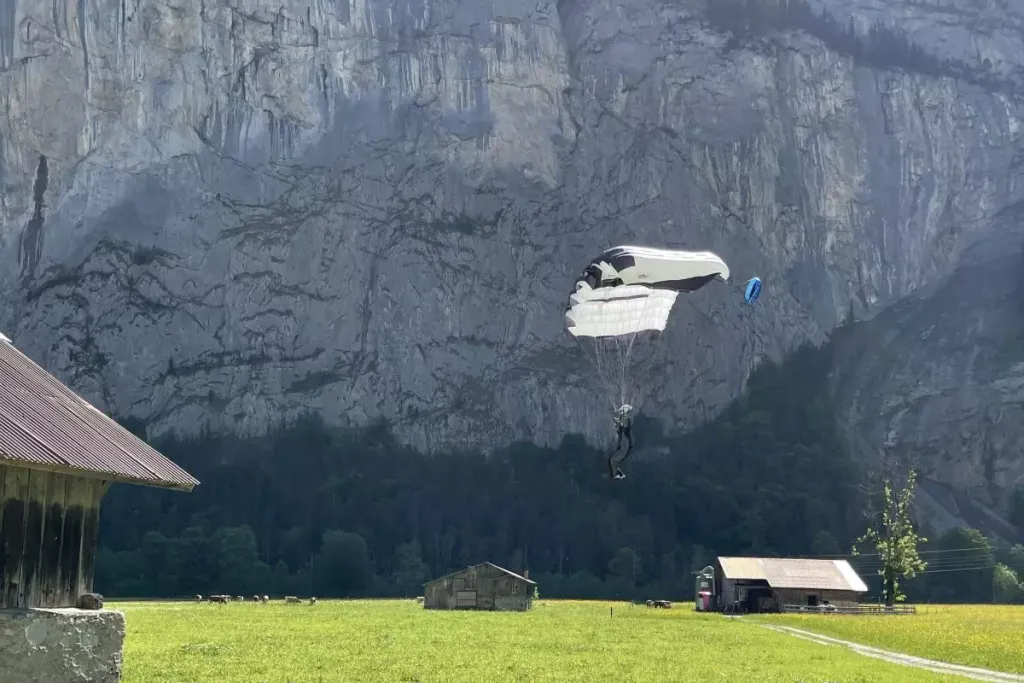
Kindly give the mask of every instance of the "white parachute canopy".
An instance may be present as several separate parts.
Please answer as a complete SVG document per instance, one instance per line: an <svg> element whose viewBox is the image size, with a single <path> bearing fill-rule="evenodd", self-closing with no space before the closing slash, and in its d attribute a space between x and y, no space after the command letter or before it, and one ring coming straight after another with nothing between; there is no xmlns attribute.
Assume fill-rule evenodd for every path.
<svg viewBox="0 0 1024 683"><path fill-rule="evenodd" d="M566 313L569 332L575 336L594 337L620 336L646 331L663 331L679 293L671 290L657 290L638 285L578 291L570 296L570 308Z"/></svg>
<svg viewBox="0 0 1024 683"><path fill-rule="evenodd" d="M630 367L634 343L641 332L659 334L665 329L679 294L697 291L716 278L726 282L730 274L728 265L714 252L660 249L637 246L618 246L604 252L592 260L575 282L565 314L567 329L575 338L591 338L594 346L593 359L614 407L627 402L635 403L635 397L628 384L635 384L635 373Z"/></svg>
<svg viewBox="0 0 1024 683"><path fill-rule="evenodd" d="M717 277L726 282L730 274L727 264L714 252L658 249L633 246L619 246L606 251L592 261L575 283L566 314L568 331L575 336L599 337L628 335L644 331L663 331L679 292L695 292Z"/></svg>

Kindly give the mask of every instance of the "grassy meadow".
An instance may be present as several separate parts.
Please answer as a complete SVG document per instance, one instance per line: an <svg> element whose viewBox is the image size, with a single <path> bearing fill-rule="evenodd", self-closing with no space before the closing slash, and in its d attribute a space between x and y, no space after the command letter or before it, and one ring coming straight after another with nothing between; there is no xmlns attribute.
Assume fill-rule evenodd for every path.
<svg viewBox="0 0 1024 683"><path fill-rule="evenodd" d="M941 661L1014 673L1024 674L1024 606L1004 605L918 605L916 615L890 616L793 614L779 615L757 615L754 619L798 628L881 648Z"/></svg>
<svg viewBox="0 0 1024 683"><path fill-rule="evenodd" d="M843 648L826 647L759 627L750 620L698 613L686 602L665 611L615 602L538 601L528 613L426 611L412 600L356 600L294 605L242 603L224 605L164 602L107 604L126 614L127 628L123 669L123 683L193 683L446 682L616 682L709 681L810 682L964 681L860 656Z"/></svg>

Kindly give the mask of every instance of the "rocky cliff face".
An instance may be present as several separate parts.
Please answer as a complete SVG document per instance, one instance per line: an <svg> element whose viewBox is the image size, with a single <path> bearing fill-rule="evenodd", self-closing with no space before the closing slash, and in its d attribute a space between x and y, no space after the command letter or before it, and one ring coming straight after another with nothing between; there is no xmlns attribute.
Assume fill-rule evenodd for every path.
<svg viewBox="0 0 1024 683"><path fill-rule="evenodd" d="M756 272L767 285L757 308L744 307L736 286L711 286L677 305L673 324L660 341L643 408L685 428L709 416L737 393L753 365L804 340L821 341L850 311L876 326L847 352L865 361L836 384L867 452L891 443L927 449L935 480L959 489L982 487L994 502L1024 471L1019 449L1020 371L1011 335L1019 312L1010 289L1024 237L1014 213L1022 198L1020 122L1024 11L1003 0L769 2L685 0L314 0L308 1L0 0L0 274L4 291L0 320L17 345L106 410L189 432L205 424L250 432L309 407L335 422L361 424L380 415L418 446L528 438L551 442L568 430L607 435L608 404L594 398L593 370L563 329L562 310L573 276L598 250L625 241L717 250L740 282ZM980 365L981 347L1004 349Z"/></svg>

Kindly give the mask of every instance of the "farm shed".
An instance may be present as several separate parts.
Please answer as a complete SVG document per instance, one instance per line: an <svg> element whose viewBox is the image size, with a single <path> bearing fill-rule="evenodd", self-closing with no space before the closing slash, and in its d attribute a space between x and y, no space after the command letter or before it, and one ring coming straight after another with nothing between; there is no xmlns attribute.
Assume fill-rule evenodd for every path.
<svg viewBox="0 0 1024 683"><path fill-rule="evenodd" d="M425 584L424 609L467 609L509 611L525 611L531 608L535 583L528 578L528 572L521 576L488 561L433 580Z"/></svg>
<svg viewBox="0 0 1024 683"><path fill-rule="evenodd" d="M786 605L814 607L829 604L839 607L856 607L859 603L859 595L868 591L867 587L847 561L773 558L718 557L715 566L715 591L718 609L725 609L738 606L749 612L779 611Z"/></svg>
<svg viewBox="0 0 1024 683"><path fill-rule="evenodd" d="M74 607L81 595L92 591L98 536L100 501L113 481L189 491L200 482L88 403L17 350L8 338L0 334L0 608Z"/></svg>

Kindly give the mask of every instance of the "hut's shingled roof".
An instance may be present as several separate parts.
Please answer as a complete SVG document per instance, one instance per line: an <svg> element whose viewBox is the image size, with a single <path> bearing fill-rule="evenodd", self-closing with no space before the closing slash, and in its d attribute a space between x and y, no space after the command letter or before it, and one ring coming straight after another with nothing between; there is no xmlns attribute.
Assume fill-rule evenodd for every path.
<svg viewBox="0 0 1024 683"><path fill-rule="evenodd" d="M190 491L199 481L77 395L15 348L8 338L0 334L0 463L52 469L71 473L80 472L82 476L104 476L113 480Z"/></svg>
<svg viewBox="0 0 1024 683"><path fill-rule="evenodd" d="M537 585L536 582L490 562L485 562L473 565L427 581L422 585L428 585L462 573L472 569L478 569L487 566L491 567L513 578L523 581L529 585Z"/></svg>

